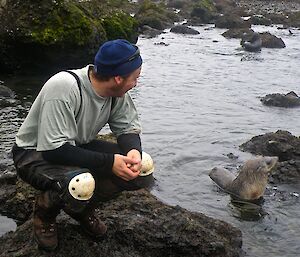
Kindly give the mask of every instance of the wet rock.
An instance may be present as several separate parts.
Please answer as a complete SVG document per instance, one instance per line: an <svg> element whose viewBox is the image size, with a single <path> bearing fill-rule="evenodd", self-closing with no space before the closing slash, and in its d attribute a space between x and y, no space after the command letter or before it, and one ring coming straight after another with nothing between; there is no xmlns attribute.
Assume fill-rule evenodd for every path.
<svg viewBox="0 0 300 257"><path fill-rule="evenodd" d="M288 16L288 25L294 27L300 28L300 10L299 10L295 12L291 12Z"/></svg>
<svg viewBox="0 0 300 257"><path fill-rule="evenodd" d="M129 40L135 42L137 38L137 23L133 17L121 10L122 6L114 7L108 5L108 1L98 1L94 0L86 1L51 1L45 0L35 1L32 0L28 1L7 1L6 6L0 14L0 73L12 73L17 71L25 73L29 71L33 72L42 71L46 68L54 72L58 70L70 67L79 67L91 61L95 53L98 49L100 44L109 39L121 37Z"/></svg>
<svg viewBox="0 0 300 257"><path fill-rule="evenodd" d="M300 173L300 138L292 135L289 131L278 130L277 132L273 133L267 133L263 135L256 136L247 142L243 143L240 147L241 151L246 151L256 155L273 156L278 156L280 162L277 167L271 175L270 181L274 183L299 183Z"/></svg>
<svg viewBox="0 0 300 257"><path fill-rule="evenodd" d="M140 29L140 33L142 34L142 37L149 38L153 38L161 34L162 32L163 34L163 30L160 30L149 27L151 26L145 25Z"/></svg>
<svg viewBox="0 0 300 257"><path fill-rule="evenodd" d="M272 23L271 19L269 19L265 17L262 15L254 15L252 16L251 16L250 20L251 24L256 25L263 25L268 26L272 24Z"/></svg>
<svg viewBox="0 0 300 257"><path fill-rule="evenodd" d="M283 40L282 39L277 37L273 35L268 32L262 32L264 33L260 33L260 35L262 39L262 47L269 48L285 48L285 44Z"/></svg>
<svg viewBox="0 0 300 257"><path fill-rule="evenodd" d="M172 27L170 31L171 32L181 34L188 34L195 35L200 34L200 32L194 29L184 25L177 25L173 27Z"/></svg>
<svg viewBox="0 0 300 257"><path fill-rule="evenodd" d="M241 256L241 231L224 222L210 218L200 213L194 213L177 206L169 206L162 203L145 190L140 190L133 192L124 192L117 198L109 202L102 204L97 210L97 214L108 226L108 232L100 241L94 241L83 233L79 226L76 224L65 215L61 215L58 220L59 236L60 247L50 256L71 256L75 257L80 256L97 256L116 257L114 256L132 257L183 256L231 256ZM11 232L3 236L0 240L1 257L24 256L44 256L45 253L38 250L32 239L32 223L30 220L17 228L16 232Z"/></svg>
<svg viewBox="0 0 300 257"><path fill-rule="evenodd" d="M237 7L237 5L235 1L231 0L214 0L215 6L218 11L218 12L223 13L227 13L232 11L236 9Z"/></svg>
<svg viewBox="0 0 300 257"><path fill-rule="evenodd" d="M38 191L35 190L30 186L17 178L16 174L9 177L4 176L3 178L1 175L0 183L1 187L0 188L0 212L5 214L9 217L22 222L26 221L30 216L32 212L33 204L35 196Z"/></svg>
<svg viewBox="0 0 300 257"><path fill-rule="evenodd" d="M232 28L234 29L230 29L226 31L222 34L225 38L241 38L244 36L242 35L248 34L246 35L251 34L255 32L251 29L249 28Z"/></svg>
<svg viewBox="0 0 300 257"><path fill-rule="evenodd" d="M285 107L287 108L292 107L296 107L300 106L300 97L294 92L292 91L286 94L274 93L276 94L269 94L262 98L261 97L261 102L265 105L270 106Z"/></svg>
<svg viewBox="0 0 300 257"><path fill-rule="evenodd" d="M12 90L1 83L0 84L0 98L15 98L15 93L12 91L14 90Z"/></svg>
<svg viewBox="0 0 300 257"><path fill-rule="evenodd" d="M204 0L206 1L200 1L196 4L193 7L191 13L191 21L195 20L194 21L195 24L196 20L198 24L202 23L203 24L211 23L214 19L216 15L217 11L214 4L213 5L213 1L209 0Z"/></svg>
<svg viewBox="0 0 300 257"><path fill-rule="evenodd" d="M251 23L248 21L244 20L239 16L235 14L225 14L225 15L218 17L215 22L215 27L220 28L225 28L229 29L234 28L249 28L251 27Z"/></svg>
<svg viewBox="0 0 300 257"><path fill-rule="evenodd" d="M146 25L149 26L154 29L161 30L165 29L173 25L174 22L179 20L179 16L173 12L174 11L168 9L166 5L162 3L161 4L157 4L151 1L143 1L139 9L135 15L135 17L138 23L139 27L142 27Z"/></svg>
<svg viewBox="0 0 300 257"><path fill-rule="evenodd" d="M272 174L269 180L270 183L274 184L278 184L285 183L290 184L299 183L300 181L300 160L288 160L290 161L286 161L280 162L277 166L277 167Z"/></svg>
<svg viewBox="0 0 300 257"><path fill-rule="evenodd" d="M14 98L16 98L15 92L9 88L4 85L1 85L1 82L0 85L0 109L7 107L10 107L15 106L20 103L20 101Z"/></svg>
<svg viewBox="0 0 300 257"><path fill-rule="evenodd" d="M267 156L279 156L279 161L296 160L300 160L300 138L292 135L289 131L278 130L277 132L273 133L273 132L262 135L256 136L247 142L242 144L240 147L241 150L249 152L255 154Z"/></svg>

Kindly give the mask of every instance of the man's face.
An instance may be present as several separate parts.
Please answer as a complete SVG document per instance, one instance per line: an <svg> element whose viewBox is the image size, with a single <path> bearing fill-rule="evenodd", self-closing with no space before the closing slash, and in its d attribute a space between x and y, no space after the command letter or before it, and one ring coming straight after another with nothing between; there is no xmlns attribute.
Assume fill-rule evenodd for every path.
<svg viewBox="0 0 300 257"><path fill-rule="evenodd" d="M116 96L120 97L122 96L128 91L137 85L137 81L140 75L141 69L141 67L140 67L129 75L129 76L125 78L119 77L121 76L115 77L116 85L117 83L116 90Z"/></svg>

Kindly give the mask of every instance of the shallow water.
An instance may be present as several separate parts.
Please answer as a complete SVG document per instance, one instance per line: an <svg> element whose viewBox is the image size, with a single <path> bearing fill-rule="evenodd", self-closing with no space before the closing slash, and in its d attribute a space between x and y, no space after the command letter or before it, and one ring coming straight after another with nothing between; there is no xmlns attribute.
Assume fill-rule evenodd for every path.
<svg viewBox="0 0 300 257"><path fill-rule="evenodd" d="M300 256L300 222L298 218L300 213L299 200L300 185L291 186L285 185L274 188L269 185L262 205L241 205L231 202L229 196L218 189L208 176L209 171L217 165L234 170L244 161L253 155L239 151L239 145L257 135L276 131L280 129L289 131L295 135L300 135L300 108L289 109L263 106L258 98L270 93L286 93L292 90L300 95L300 30L293 30L293 36L286 30L279 30L275 27L253 26L255 31L269 31L283 39L287 47L283 49L264 49L259 53L246 53L240 48L238 39L226 39L220 34L226 30L205 26L195 28L200 31L200 35L179 35L167 32L153 39L140 38L138 42L144 61L143 70L137 87L131 91L138 107L143 127L142 137L144 150L152 155L156 168L155 175L157 182L152 191L155 195L168 204L179 205L190 210L200 212L212 217L224 220L241 229L243 233L243 247L248 256ZM18 94L22 101L31 101L38 90L40 78L23 79L25 78L1 79ZM18 114L10 118L15 125L9 125L10 129L15 130L26 107L22 103ZM287 198L279 198L275 196L279 190L292 194ZM232 152L238 159L231 159L226 156ZM163 41L166 45L156 45ZM4 136L7 130L3 129ZM7 143L5 149L11 144Z"/></svg>

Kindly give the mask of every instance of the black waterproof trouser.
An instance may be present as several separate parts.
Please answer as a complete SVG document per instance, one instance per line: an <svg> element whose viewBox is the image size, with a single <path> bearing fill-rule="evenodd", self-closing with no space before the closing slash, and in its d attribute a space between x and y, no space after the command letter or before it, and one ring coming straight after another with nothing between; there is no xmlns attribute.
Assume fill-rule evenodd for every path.
<svg viewBox="0 0 300 257"><path fill-rule="evenodd" d="M59 199L61 208L67 207L69 209L73 212L81 212L89 206L93 206L100 202L110 200L124 190L137 190L147 185L153 179L152 175L149 181L149 176L145 177L139 177L130 181L126 181L118 177L111 172L106 172L107 175L100 174L95 170L88 170L80 167L76 167L52 164L43 159L42 153L35 150L27 150L19 147L15 144L12 150L14 163L18 174L21 179L34 187L35 189L43 191L51 191L56 196L52 199ZM94 194L90 200L84 201L76 200L68 194L68 177L74 172L78 174L81 170L84 172L90 172L94 177L96 186ZM89 150L110 153L121 153L121 152L117 144L104 141L100 141L95 144L92 144Z"/></svg>

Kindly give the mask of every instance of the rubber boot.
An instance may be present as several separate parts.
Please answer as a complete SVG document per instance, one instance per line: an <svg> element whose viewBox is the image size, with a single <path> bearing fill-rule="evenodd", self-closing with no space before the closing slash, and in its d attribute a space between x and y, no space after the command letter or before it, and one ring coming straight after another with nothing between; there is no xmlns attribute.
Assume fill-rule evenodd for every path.
<svg viewBox="0 0 300 257"><path fill-rule="evenodd" d="M39 248L44 250L51 251L56 249L58 244L57 231L56 218L60 211L60 206L58 202L54 202L53 197L51 197L51 191L47 191L37 196L35 200L33 215L33 232L35 241L38 243Z"/></svg>

